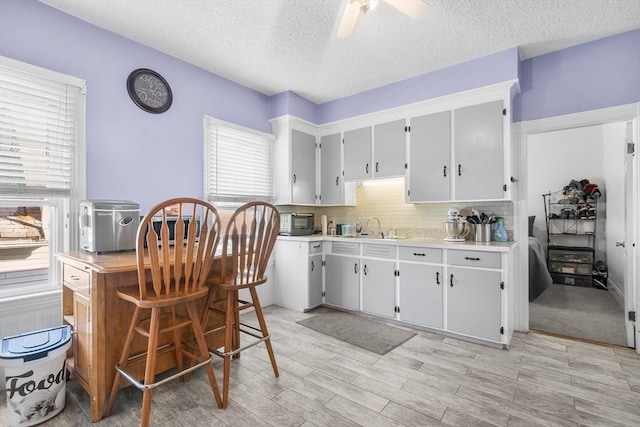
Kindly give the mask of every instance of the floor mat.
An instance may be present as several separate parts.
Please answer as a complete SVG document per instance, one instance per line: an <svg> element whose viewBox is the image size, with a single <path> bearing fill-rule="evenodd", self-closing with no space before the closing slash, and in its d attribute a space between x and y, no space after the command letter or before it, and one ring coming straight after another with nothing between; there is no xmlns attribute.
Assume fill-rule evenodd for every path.
<svg viewBox="0 0 640 427"><path fill-rule="evenodd" d="M380 322L344 312L331 310L317 314L309 318L298 321L297 323L316 331L378 354L383 355L416 335L415 333L385 324Z"/></svg>

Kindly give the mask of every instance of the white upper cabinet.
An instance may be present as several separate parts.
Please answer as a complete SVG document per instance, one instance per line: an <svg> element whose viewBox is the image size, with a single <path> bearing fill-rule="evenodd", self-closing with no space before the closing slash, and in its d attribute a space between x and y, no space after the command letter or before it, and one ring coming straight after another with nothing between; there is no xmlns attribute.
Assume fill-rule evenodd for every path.
<svg viewBox="0 0 640 427"><path fill-rule="evenodd" d="M407 186L407 198L408 202L445 201L451 200L451 115L450 111L444 111L438 113L411 118L410 123L410 137Z"/></svg>
<svg viewBox="0 0 640 427"><path fill-rule="evenodd" d="M455 200L501 199L505 198L504 159L504 145L503 124L506 119L503 113L503 102L501 100L462 108L454 110L454 154Z"/></svg>
<svg viewBox="0 0 640 427"><path fill-rule="evenodd" d="M405 173L405 164L406 160L405 153L405 144L406 126L405 119L388 122L374 125L373 142L373 177L382 177L403 176Z"/></svg>
<svg viewBox="0 0 640 427"><path fill-rule="evenodd" d="M372 129L369 125L368 127L350 130L344 132L344 142L343 146L344 158L344 179L349 180L366 179L372 177L371 156Z"/></svg>
<svg viewBox="0 0 640 427"><path fill-rule="evenodd" d="M274 178L275 204L316 205L316 150L316 127L302 120L289 116L284 116L272 120L272 125L275 138L274 153L274 165L273 170Z"/></svg>
<svg viewBox="0 0 640 427"><path fill-rule="evenodd" d="M506 118L503 112L503 100L498 100L422 116L414 117L410 119L409 153L406 201L411 202L497 200L506 199L505 160L505 149L506 145L504 131Z"/></svg>
<svg viewBox="0 0 640 427"><path fill-rule="evenodd" d="M340 133L322 136L320 140L320 164L321 168L320 187L320 203L323 205L337 205L342 203L343 199L343 182L341 162L342 144L342 139Z"/></svg>
<svg viewBox="0 0 640 427"><path fill-rule="evenodd" d="M316 137L312 135L293 129L291 131L291 160L292 158L291 172L292 203L301 204L316 204L316 161L315 157L316 149Z"/></svg>

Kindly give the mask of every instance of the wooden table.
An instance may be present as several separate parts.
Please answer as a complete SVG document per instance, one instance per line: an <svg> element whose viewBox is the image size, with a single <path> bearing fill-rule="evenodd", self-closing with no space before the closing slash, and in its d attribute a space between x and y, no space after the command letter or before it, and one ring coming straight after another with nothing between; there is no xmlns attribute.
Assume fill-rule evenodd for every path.
<svg viewBox="0 0 640 427"><path fill-rule="evenodd" d="M98 254L83 252L57 253L56 257L62 264L62 277L63 281L62 306L64 323L71 325L73 329L73 344L67 359L68 368L90 396L92 423L102 419L106 401L106 396L112 386L115 374L115 366L119 359L134 309L133 305L117 297L116 288L137 284L137 265L135 251L118 253ZM173 352L163 352L158 355L157 372L162 372L175 367ZM214 349L223 345L224 339L222 332L207 337L208 344ZM211 314L208 329L224 325L224 317ZM128 367L143 379L144 358L138 364L132 363ZM134 350L141 353L146 351L146 341L141 339L134 342ZM220 262L217 257L210 273L210 277L219 277ZM204 301L201 301L199 308L204 310ZM170 337L166 336L166 342L170 342ZM125 380L123 385L129 385Z"/></svg>

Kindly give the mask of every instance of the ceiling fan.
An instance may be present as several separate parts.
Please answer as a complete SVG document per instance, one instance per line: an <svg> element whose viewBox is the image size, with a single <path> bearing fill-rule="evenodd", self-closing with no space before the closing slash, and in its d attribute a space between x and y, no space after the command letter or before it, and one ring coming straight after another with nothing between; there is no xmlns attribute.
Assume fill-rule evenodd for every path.
<svg viewBox="0 0 640 427"><path fill-rule="evenodd" d="M347 0L347 4L338 27L337 36L342 38L350 36L354 29L358 20L360 13L365 14L369 11L375 9L380 1L383 1L397 9L412 18L418 19L426 13L427 5L423 0Z"/></svg>

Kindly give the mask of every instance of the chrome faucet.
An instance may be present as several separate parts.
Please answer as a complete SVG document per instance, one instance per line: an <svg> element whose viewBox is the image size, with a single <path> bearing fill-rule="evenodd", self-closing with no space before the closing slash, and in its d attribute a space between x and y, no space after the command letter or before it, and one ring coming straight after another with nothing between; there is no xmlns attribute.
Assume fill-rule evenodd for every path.
<svg viewBox="0 0 640 427"><path fill-rule="evenodd" d="M367 219L366 228L369 229L369 222L372 220L376 220L378 225L378 231L377 236L378 236L383 239L384 239L384 235L381 228L381 223L379 219L377 217L373 216Z"/></svg>

